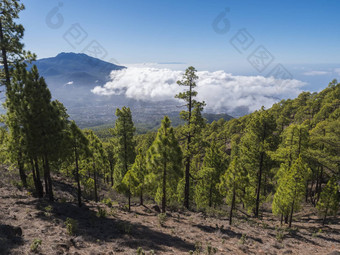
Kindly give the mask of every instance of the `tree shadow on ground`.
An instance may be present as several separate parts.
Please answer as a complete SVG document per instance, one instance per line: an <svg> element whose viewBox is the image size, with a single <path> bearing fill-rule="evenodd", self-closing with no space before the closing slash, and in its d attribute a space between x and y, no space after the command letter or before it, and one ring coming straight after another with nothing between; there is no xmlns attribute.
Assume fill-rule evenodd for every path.
<svg viewBox="0 0 340 255"><path fill-rule="evenodd" d="M338 239L333 238L322 235L318 235L317 237L326 241L338 243L340 244L340 240Z"/></svg>
<svg viewBox="0 0 340 255"><path fill-rule="evenodd" d="M321 246L321 245L312 240L309 239L301 235L294 231L295 232L290 233L286 233L283 238L285 239L289 238L298 240L305 243L309 243L317 246ZM269 233L267 234L273 238L277 238L277 236L276 235L272 233Z"/></svg>
<svg viewBox="0 0 340 255"><path fill-rule="evenodd" d="M193 225L193 226L198 228L205 232L209 233L213 233L214 232L219 231L223 234L227 235L232 238L236 238L240 239L242 237L242 233L238 233L230 229L224 229L208 226L203 225L199 224L195 224L197 225ZM253 236L248 236L246 237L260 243L264 243L263 242L261 238L251 237Z"/></svg>
<svg viewBox="0 0 340 255"><path fill-rule="evenodd" d="M80 208L74 204L70 203L50 203L53 208L51 212L51 216L47 216L43 212L36 215L43 220L51 221L54 218L65 222L67 218L71 218L77 220L78 224L78 228L77 235L82 237L85 241L91 242L106 241L121 240L120 245L125 247L136 248L141 247L148 250L152 249L160 251L164 250L164 246L169 247L175 247L180 250L188 252L194 249L194 245L185 241L180 238L169 235L150 228L141 224L133 223L127 221L109 217L98 217L96 208L88 206L84 206ZM37 208L42 208L47 204L44 201L42 205L37 204Z"/></svg>
<svg viewBox="0 0 340 255"><path fill-rule="evenodd" d="M77 188L70 184L57 180L53 180L53 184L55 191L56 192L60 191L69 193L73 198L76 198L77 196Z"/></svg>
<svg viewBox="0 0 340 255"><path fill-rule="evenodd" d="M0 224L0 254L9 254L11 250L22 245L23 245L22 232L21 228L12 226L10 225Z"/></svg>

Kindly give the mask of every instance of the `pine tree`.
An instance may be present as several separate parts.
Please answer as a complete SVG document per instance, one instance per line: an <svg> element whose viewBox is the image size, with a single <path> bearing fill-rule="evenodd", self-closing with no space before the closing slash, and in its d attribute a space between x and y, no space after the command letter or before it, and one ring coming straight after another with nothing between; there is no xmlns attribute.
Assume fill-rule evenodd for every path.
<svg viewBox="0 0 340 255"><path fill-rule="evenodd" d="M211 145L207 150L203 162L203 166L198 173L198 179L197 183L195 187L195 201L198 208L203 208L215 206L221 204L222 200L222 196L219 192L217 185L220 180L220 178L226 167L222 154L217 147L216 143L214 140Z"/></svg>
<svg viewBox="0 0 340 255"><path fill-rule="evenodd" d="M4 122L7 127L9 132L7 142L8 151L7 156L8 161L16 166L19 170L19 175L24 186L28 185L26 180L27 176L24 169L24 158L26 154L24 147L25 141L23 125L23 113L22 108L23 92L24 84L27 78L27 72L24 68L19 68L14 72L14 76L12 82L13 89L11 93L7 90L7 99L4 105L6 112L6 116L4 116Z"/></svg>
<svg viewBox="0 0 340 255"><path fill-rule="evenodd" d="M185 177L184 194L184 206L189 209L190 191L190 178L191 160L195 153L193 147L193 139L196 135L200 133L202 128L204 125L204 120L201 115L201 113L205 104L204 102L199 102L194 99L197 95L197 92L193 89L197 86L195 81L199 78L196 74L197 70L192 66L187 68L184 75L182 81L177 81L178 85L187 87L187 90L176 95L175 98L177 98L185 101L186 103L187 110L180 113L181 118L187 122L183 129L183 132L186 140L184 152L185 164L185 172L184 179Z"/></svg>
<svg viewBox="0 0 340 255"><path fill-rule="evenodd" d="M109 168L109 175L108 177L110 181L111 187L113 187L114 180L113 179L114 171L116 160L115 150L114 145L112 141L107 142L103 143L104 149L106 150L107 158L108 156Z"/></svg>
<svg viewBox="0 0 340 255"><path fill-rule="evenodd" d="M277 215L289 215L289 228L292 225L293 213L299 210L302 199L305 193L306 187L306 180L310 174L310 170L306 164L302 160L301 156L299 156L290 168L286 163L284 170L285 169L282 173L278 182L278 188L274 196L273 204L272 205L273 213Z"/></svg>
<svg viewBox="0 0 340 255"><path fill-rule="evenodd" d="M338 211L340 199L339 194L340 185L336 182L336 178L332 177L327 183L327 184L323 189L320 196L320 200L318 201L317 206L316 206L319 212L323 217L322 225L323 224L324 225L326 221L327 216L330 215L336 215Z"/></svg>
<svg viewBox="0 0 340 255"><path fill-rule="evenodd" d="M115 145L117 161L115 166L114 177L114 187L119 191L127 193L128 197L129 210L130 212L130 204L131 194L130 190L125 190L123 185L121 185L124 177L133 163L135 159L135 143L134 138L135 128L132 119L132 115L129 107L123 107L121 110L117 108L116 113L117 119L115 123L115 127L112 131L114 137L113 141Z"/></svg>
<svg viewBox="0 0 340 255"><path fill-rule="evenodd" d="M98 194L99 178L102 173L107 167L107 156L102 143L100 139L96 136L92 130L85 130L85 135L89 142L88 149L89 147L90 156L85 160L86 164L85 165L89 175L88 181L92 184L94 193L94 198L97 203L99 199Z"/></svg>
<svg viewBox="0 0 340 255"><path fill-rule="evenodd" d="M219 189L221 194L225 195L227 204L231 205L230 206L229 217L229 224L232 225L233 212L238 202L241 201L244 195L244 191L248 181L247 178L247 173L241 163L243 163L239 159L239 145L238 145L240 137L237 134L233 136L231 143L232 148L231 157L232 160L228 168L224 174L220 179L221 181L219 185Z"/></svg>
<svg viewBox="0 0 340 255"><path fill-rule="evenodd" d="M182 174L181 170L182 162L182 152L175 137L173 129L171 126L170 119L166 116L165 116L158 131L157 136L151 147L149 149L147 153L147 166L149 173L146 178L148 183L153 187L153 192L156 202L161 205L162 211L164 214L167 202L174 200L173 196L175 195L179 179L180 179Z"/></svg>
<svg viewBox="0 0 340 255"><path fill-rule="evenodd" d="M23 50L24 45L21 41L24 35L24 27L21 25L16 23L15 20L19 18L19 13L25 8L23 4L21 4L19 0L3 0L0 4L0 39L1 59L0 63L3 68L1 68L1 86L5 85L7 90L10 88L10 82L12 75L12 68L18 64L22 63L26 60L30 61L35 59L35 55L30 53Z"/></svg>
<svg viewBox="0 0 340 255"><path fill-rule="evenodd" d="M136 157L134 164L132 166L125 175L122 182L124 185L128 187L128 191L129 189L133 195L139 194L140 200L140 205L143 205L143 192L145 188L145 183L144 179L147 173L146 168L146 164L145 157L141 149L139 149L138 154Z"/></svg>
<svg viewBox="0 0 340 255"><path fill-rule="evenodd" d="M249 180L249 184L246 188L247 196L246 204L249 209L253 209L255 217L259 217L259 209L261 200L261 196L265 190L263 188L263 176L267 175L272 165L272 161L269 156L268 152L274 150L275 146L273 132L276 127L275 121L270 113L262 108L260 111L255 112L248 122L245 132L241 139L240 152L242 164L244 165L247 171Z"/></svg>
<svg viewBox="0 0 340 255"><path fill-rule="evenodd" d="M79 162L81 157L89 154L88 144L89 142L83 133L78 127L75 123L76 122L72 121L69 127L70 142L71 148L70 154L73 162L75 163L74 174L75 179L77 183L77 191L78 205L80 208L82 204L81 199L81 194L80 175Z"/></svg>
<svg viewBox="0 0 340 255"><path fill-rule="evenodd" d="M307 126L302 124L298 125L296 124L292 124L285 129L281 136L282 141L277 150L273 153L271 153L272 158L280 162L286 162L290 167L294 161L300 156L305 156L305 152L308 146L309 135Z"/></svg>

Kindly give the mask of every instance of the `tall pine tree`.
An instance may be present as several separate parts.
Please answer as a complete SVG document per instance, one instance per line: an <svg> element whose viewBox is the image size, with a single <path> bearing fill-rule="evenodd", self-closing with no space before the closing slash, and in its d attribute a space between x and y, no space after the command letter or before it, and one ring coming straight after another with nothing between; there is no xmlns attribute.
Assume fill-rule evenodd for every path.
<svg viewBox="0 0 340 255"><path fill-rule="evenodd" d="M204 102L199 102L194 99L197 95L197 91L194 90L196 86L196 80L199 78L196 74L197 70L192 66L187 68L184 75L182 80L177 82L178 85L186 87L185 91L178 94L175 97L182 100L186 103L187 110L180 113L181 118L186 121L186 123L183 129L183 134L186 140L184 147L185 168L185 172L184 176L185 180L184 189L184 206L189 209L190 191L190 178L191 160L195 153L194 146L194 138L200 134L201 130L204 125L204 120L201 115L201 113L205 104Z"/></svg>
<svg viewBox="0 0 340 255"><path fill-rule="evenodd" d="M165 211L167 202L174 200L174 196L176 192L179 179L181 178L182 173L181 169L182 163L182 152L176 139L174 133L170 120L167 116L165 116L158 131L157 136L147 153L147 161L149 173L147 177L148 182L153 188L153 192L156 202L160 204L163 214Z"/></svg>

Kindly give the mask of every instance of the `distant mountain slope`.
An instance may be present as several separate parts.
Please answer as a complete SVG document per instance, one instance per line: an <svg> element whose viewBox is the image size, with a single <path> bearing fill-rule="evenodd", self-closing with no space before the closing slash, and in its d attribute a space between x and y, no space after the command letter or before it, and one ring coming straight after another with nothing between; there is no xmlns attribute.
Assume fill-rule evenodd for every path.
<svg viewBox="0 0 340 255"><path fill-rule="evenodd" d="M109 76L112 70L120 70L127 67L120 66L97 59L81 53L61 53L54 57L41 59L34 62L37 66L41 75L45 77L48 80L53 80L52 86L59 85L64 85L68 83L74 83L72 85L84 86L88 86L92 87L99 84L105 84L109 80Z"/></svg>

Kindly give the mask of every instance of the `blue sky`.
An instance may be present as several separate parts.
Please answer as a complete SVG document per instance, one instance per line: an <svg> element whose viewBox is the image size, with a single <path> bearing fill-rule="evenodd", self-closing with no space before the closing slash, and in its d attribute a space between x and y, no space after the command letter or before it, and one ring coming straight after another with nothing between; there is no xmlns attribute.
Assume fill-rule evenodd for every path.
<svg viewBox="0 0 340 255"><path fill-rule="evenodd" d="M316 81L324 86L333 78L340 75L340 40L340 0L319 1L311 0L262 1L248 0L187 0L183 1L175 0L102 0L98 1L82 0L57 1L53 0L23 0L27 10L22 12L20 22L24 25L26 32L24 40L26 47L36 53L39 58L54 56L61 52L82 52L87 45L95 39L107 52L105 60L117 61L121 64L179 62L184 66L193 65L199 70L207 70L211 71L222 70L238 74L265 75L277 64L283 64L294 77L307 82L312 90L318 90ZM261 45L275 58L265 71L259 72L249 62L247 57ZM254 41L246 51L239 53L229 41L236 36L238 31L244 28ZM73 24L78 24L88 36L80 44L73 48L63 37ZM212 23L221 16L231 28L217 34ZM45 20L48 20L54 25L59 19L51 13L57 13L64 21L52 29ZM218 28L224 28L223 23L216 22Z"/></svg>

